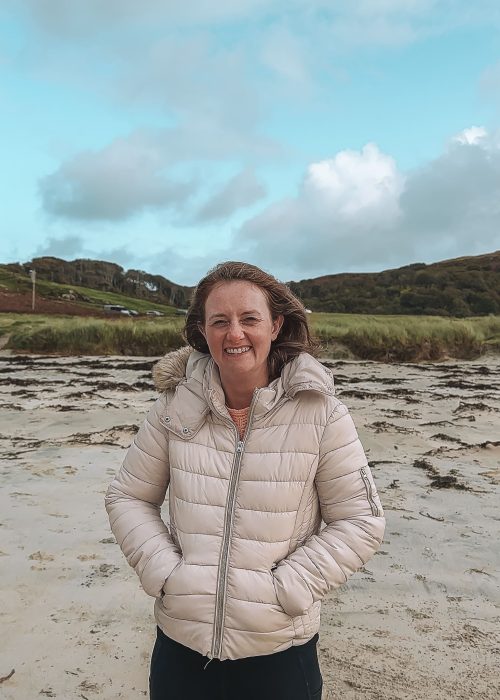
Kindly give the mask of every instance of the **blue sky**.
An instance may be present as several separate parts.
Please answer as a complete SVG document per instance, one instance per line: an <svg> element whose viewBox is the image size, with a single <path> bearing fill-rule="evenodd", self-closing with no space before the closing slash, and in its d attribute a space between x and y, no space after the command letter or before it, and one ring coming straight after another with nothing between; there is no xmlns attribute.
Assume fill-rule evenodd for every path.
<svg viewBox="0 0 500 700"><path fill-rule="evenodd" d="M359 0L194 0L190 2L147 0L4 0L0 8L1 262L26 261L41 255L103 259L164 276L180 283L193 284L217 261L240 258L260 265L286 281L337 272L379 270L410 263L488 252L500 249L500 4L491 0Z"/></svg>

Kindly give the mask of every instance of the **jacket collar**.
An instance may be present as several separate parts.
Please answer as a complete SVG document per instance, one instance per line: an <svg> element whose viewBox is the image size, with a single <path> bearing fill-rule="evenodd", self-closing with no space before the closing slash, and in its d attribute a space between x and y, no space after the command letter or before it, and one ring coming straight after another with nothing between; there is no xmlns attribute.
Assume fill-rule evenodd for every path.
<svg viewBox="0 0 500 700"><path fill-rule="evenodd" d="M204 376L210 356L194 351L191 347L187 346L180 349L166 354L153 368L153 379L157 390L163 394L174 391L174 396L169 402L164 415L160 416L160 420L164 426L183 439L189 439L195 435L203 424L205 416L210 409L204 390Z"/></svg>
<svg viewBox="0 0 500 700"><path fill-rule="evenodd" d="M211 410L230 420L225 404L225 399L217 366L210 355L200 353L188 347L166 354L153 368L153 376L156 387L162 393L174 390L174 395L168 405L167 414L162 417L163 424L184 439L192 438L203 424L206 413ZM265 387L258 390L253 412L255 422L261 419L281 401L294 398L300 391L312 391L327 395L334 395L334 381L331 371L307 353L302 353L285 365L280 376Z"/></svg>

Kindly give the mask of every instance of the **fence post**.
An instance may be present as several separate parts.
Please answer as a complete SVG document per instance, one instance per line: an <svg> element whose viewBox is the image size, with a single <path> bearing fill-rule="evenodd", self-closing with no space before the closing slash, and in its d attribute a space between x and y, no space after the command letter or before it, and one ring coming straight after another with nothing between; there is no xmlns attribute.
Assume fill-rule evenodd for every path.
<svg viewBox="0 0 500 700"><path fill-rule="evenodd" d="M34 270L30 270L30 276L32 283L32 311L35 311L35 294L36 274L36 270L32 269Z"/></svg>

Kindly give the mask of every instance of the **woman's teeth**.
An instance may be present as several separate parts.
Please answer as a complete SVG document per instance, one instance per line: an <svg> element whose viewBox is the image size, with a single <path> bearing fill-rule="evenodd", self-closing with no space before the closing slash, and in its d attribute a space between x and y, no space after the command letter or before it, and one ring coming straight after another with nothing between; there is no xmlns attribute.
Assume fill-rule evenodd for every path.
<svg viewBox="0 0 500 700"><path fill-rule="evenodd" d="M240 348L227 348L224 352L231 354L241 354L250 350L250 347L242 347Z"/></svg>

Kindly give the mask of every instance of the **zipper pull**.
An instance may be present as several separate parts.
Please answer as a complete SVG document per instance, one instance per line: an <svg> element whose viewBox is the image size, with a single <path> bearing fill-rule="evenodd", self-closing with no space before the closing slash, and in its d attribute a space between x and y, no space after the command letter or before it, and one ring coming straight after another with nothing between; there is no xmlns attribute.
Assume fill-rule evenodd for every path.
<svg viewBox="0 0 500 700"><path fill-rule="evenodd" d="M237 453L241 453L243 450L243 443L242 441L238 441L236 451Z"/></svg>

